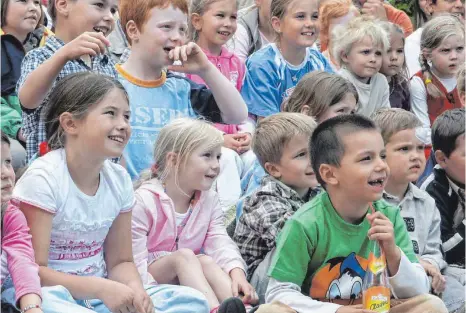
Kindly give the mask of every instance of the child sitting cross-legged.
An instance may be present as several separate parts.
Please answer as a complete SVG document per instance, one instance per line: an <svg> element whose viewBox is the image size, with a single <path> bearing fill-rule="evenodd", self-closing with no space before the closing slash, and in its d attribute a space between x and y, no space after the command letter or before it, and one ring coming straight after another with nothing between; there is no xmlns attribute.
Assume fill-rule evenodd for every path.
<svg viewBox="0 0 466 313"><path fill-rule="evenodd" d="M244 201L243 213L239 219L233 238L238 245L241 253L248 266L249 278L258 293L260 301L263 303L268 280L266 273L270 264L271 252L275 246L275 240L287 219L291 217L301 206L316 194L317 181L310 165L309 152L309 139L317 124L312 117L298 113L279 113L260 120L254 135L253 144L253 150L261 164L268 174L262 180L258 190Z"/></svg>
<svg viewBox="0 0 466 313"><path fill-rule="evenodd" d="M362 292L362 282L366 273L372 240L377 240L385 254L392 296L401 300L389 312L446 312L446 308L439 298L428 295L429 285L427 275L414 254L406 227L398 209L380 200L389 174L389 169L385 160L385 149L382 136L372 121L360 115L345 115L332 118L320 124L313 133L310 144L310 159L317 179L326 191L318 195L294 214L286 223L278 238L276 250L269 271L270 279L266 295L267 302L280 301L301 313L320 312L344 313L351 312L371 312L360 307ZM376 210L370 214L370 205Z"/></svg>
<svg viewBox="0 0 466 313"><path fill-rule="evenodd" d="M437 164L432 172L421 185L421 189L426 191L434 198L441 217L441 236L443 249L445 253L445 259L448 264L445 275L454 277L464 285L465 281L465 225L466 221L465 216L465 108L444 111L434 122L432 128L432 141L435 157Z"/></svg>
<svg viewBox="0 0 466 313"><path fill-rule="evenodd" d="M387 202L400 208L400 213L404 220L413 245L413 249L428 276L432 279L431 285L433 293L439 294L450 312L456 312L464 303L464 288L458 281L450 277L443 277L442 272L447 266L442 255L440 231L441 217L434 200L427 192L421 190L412 183L418 179L425 166L424 143L417 137L416 130L423 125L413 113L400 109L383 109L376 112L372 117L374 121L380 129L385 143L387 163L390 168L390 175L386 185L383 197Z"/></svg>

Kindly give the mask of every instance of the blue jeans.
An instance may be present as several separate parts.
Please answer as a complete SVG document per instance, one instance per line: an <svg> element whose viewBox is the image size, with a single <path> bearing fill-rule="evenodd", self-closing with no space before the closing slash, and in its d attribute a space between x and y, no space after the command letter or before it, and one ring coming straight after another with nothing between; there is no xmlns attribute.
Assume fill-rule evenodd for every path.
<svg viewBox="0 0 466 313"><path fill-rule="evenodd" d="M198 291L187 287L171 285L148 285L144 287L152 300L157 313L161 312L168 313L208 313L210 310L206 298ZM101 300L96 299L90 300L75 300L66 288L62 286L55 286L51 287L42 287L42 307L44 313L90 313L94 312L103 313L111 313ZM6 301L10 303L14 303L14 292L10 292L11 288L5 296L2 292L2 300Z"/></svg>

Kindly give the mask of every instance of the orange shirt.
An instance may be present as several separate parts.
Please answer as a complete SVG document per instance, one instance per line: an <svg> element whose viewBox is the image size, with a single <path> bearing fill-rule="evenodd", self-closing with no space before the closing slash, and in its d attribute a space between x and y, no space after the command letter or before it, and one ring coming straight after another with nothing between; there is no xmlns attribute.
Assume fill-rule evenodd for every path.
<svg viewBox="0 0 466 313"><path fill-rule="evenodd" d="M413 26L411 21L409 17L405 12L394 7L389 4L384 4L384 6L386 11L387 17L389 22L396 24L402 28L404 32L405 37L409 36L413 31Z"/></svg>

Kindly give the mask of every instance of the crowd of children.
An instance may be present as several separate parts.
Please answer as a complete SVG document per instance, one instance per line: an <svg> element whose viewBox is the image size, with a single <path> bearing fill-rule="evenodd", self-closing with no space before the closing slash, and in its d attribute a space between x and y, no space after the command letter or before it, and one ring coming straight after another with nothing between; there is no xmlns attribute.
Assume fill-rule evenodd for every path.
<svg viewBox="0 0 466 313"><path fill-rule="evenodd" d="M390 312L465 312L465 59L464 2L444 0L415 1L417 31L405 13L380 0L48 0L1 0L2 85L1 120L1 289L2 311L27 313L150 313L155 312L266 313L372 313L362 306L363 283L374 241L378 241L386 259L392 301Z"/></svg>

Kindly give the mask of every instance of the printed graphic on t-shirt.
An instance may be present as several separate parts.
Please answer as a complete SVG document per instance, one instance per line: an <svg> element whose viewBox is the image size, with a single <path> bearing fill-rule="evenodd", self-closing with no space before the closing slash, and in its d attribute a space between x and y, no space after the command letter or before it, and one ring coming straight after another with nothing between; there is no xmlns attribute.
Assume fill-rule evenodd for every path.
<svg viewBox="0 0 466 313"><path fill-rule="evenodd" d="M362 296L362 285L368 264L368 260L357 255L354 252L346 257L339 257L330 259L325 265L318 270L313 278L309 292L310 297L314 299L318 299L330 301L337 299L348 299L348 305L353 304L356 299L360 299Z"/></svg>
<svg viewBox="0 0 466 313"><path fill-rule="evenodd" d="M414 240L412 240L413 248L415 254L419 254L419 250L420 252L418 242Z"/></svg>
<svg viewBox="0 0 466 313"><path fill-rule="evenodd" d="M408 217L403 217L405 223L407 228L408 232L414 232L415 230L415 223L414 218Z"/></svg>
<svg viewBox="0 0 466 313"><path fill-rule="evenodd" d="M230 82L232 83L236 86L238 82L239 75L238 71L231 71L230 74Z"/></svg>

